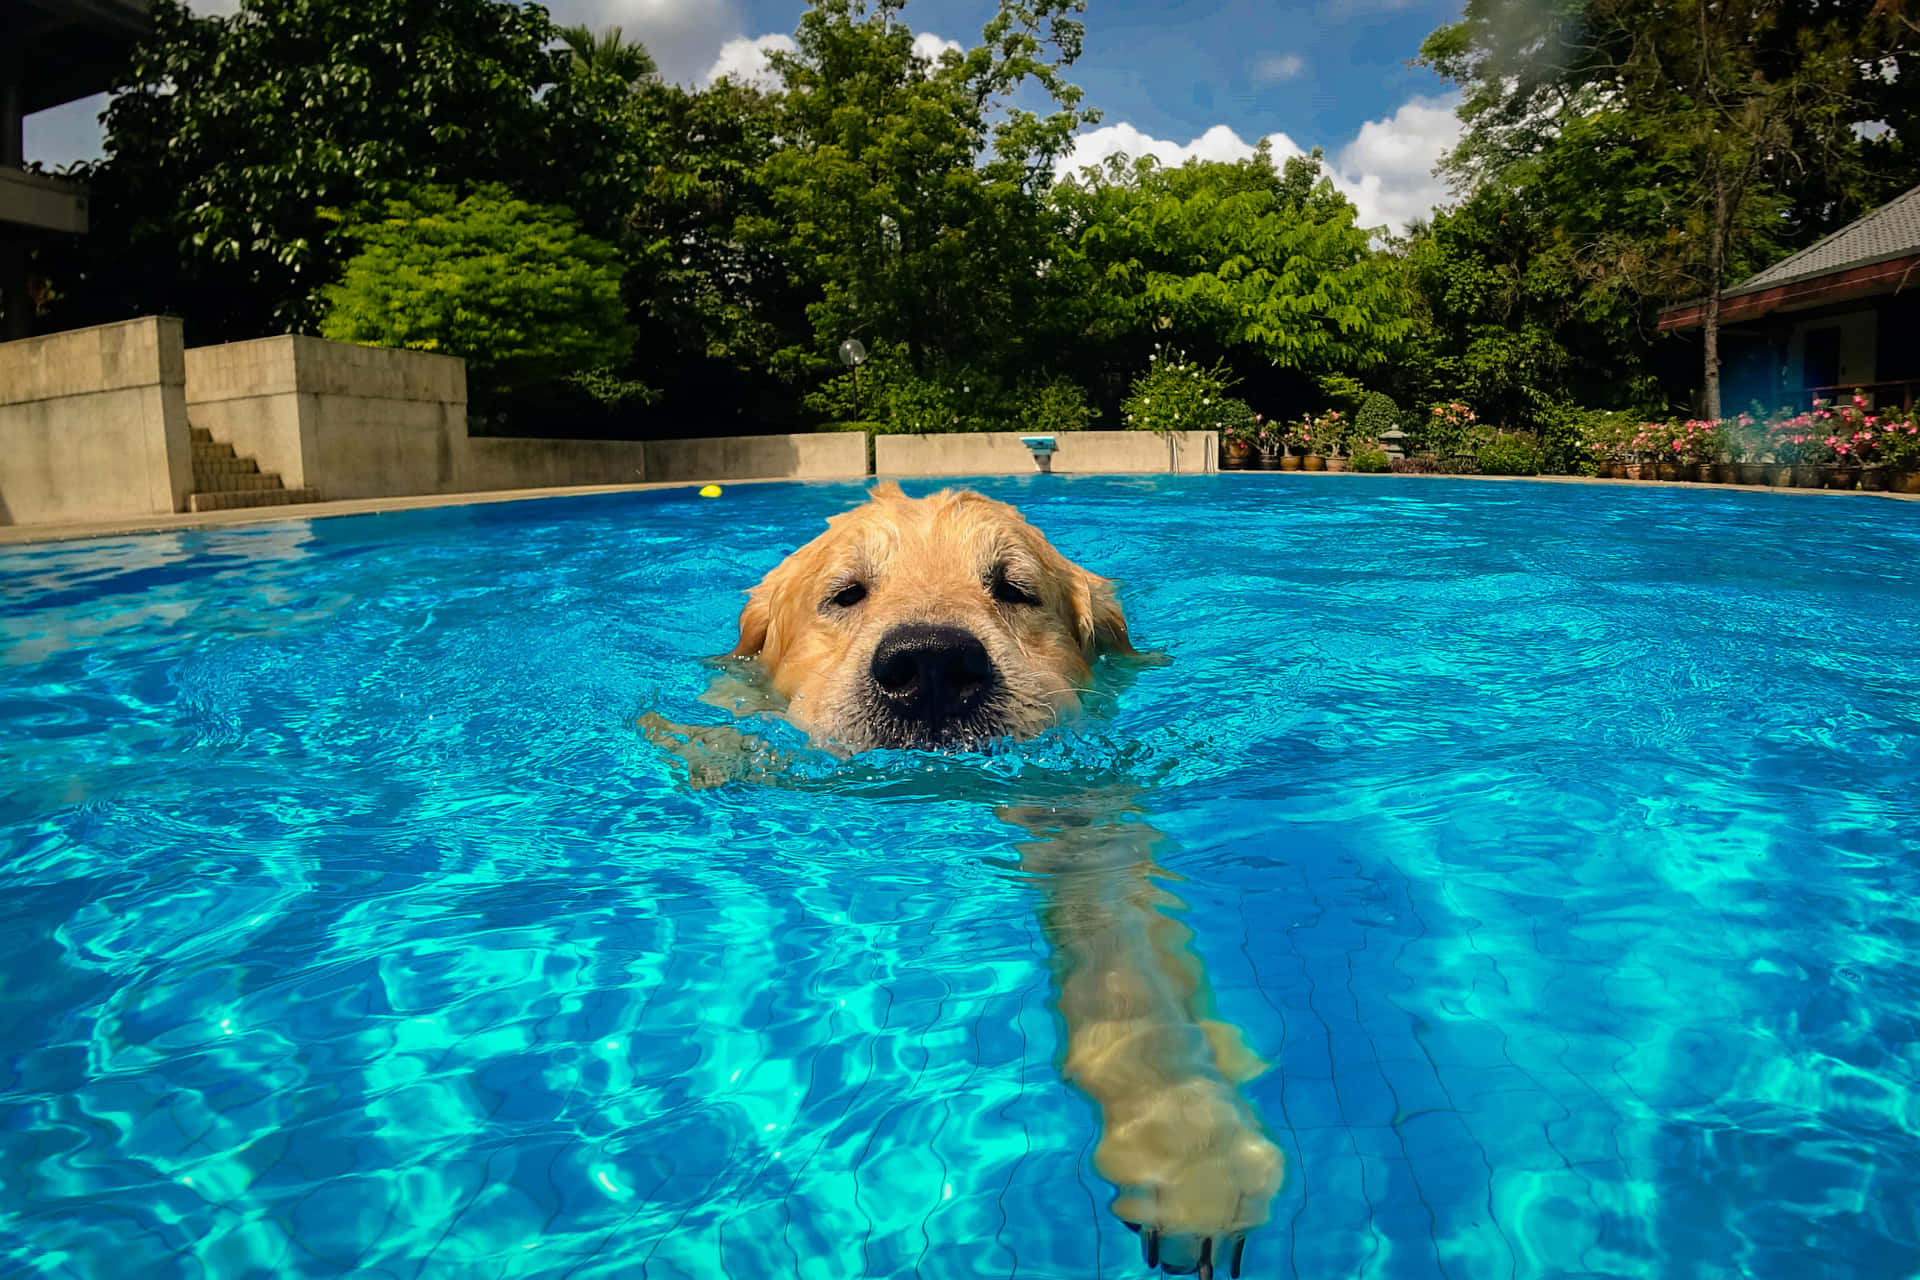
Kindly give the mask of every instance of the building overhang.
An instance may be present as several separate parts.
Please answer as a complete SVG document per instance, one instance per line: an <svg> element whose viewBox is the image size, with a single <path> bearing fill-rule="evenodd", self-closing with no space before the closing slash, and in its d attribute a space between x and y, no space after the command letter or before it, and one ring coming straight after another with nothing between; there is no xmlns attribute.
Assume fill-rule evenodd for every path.
<svg viewBox="0 0 1920 1280"><path fill-rule="evenodd" d="M1721 295L1719 323L1726 326L1759 319L1772 313L1800 311L1896 293L1912 281L1920 281L1920 253L1909 254L1751 292ZM1659 331L1678 331L1700 327L1705 322L1706 302L1698 301L1663 311L1656 324Z"/></svg>
<svg viewBox="0 0 1920 1280"><path fill-rule="evenodd" d="M85 234L88 229L88 193L86 187L74 181L0 166L0 231L13 231L23 227L42 232Z"/></svg>
<svg viewBox="0 0 1920 1280"><path fill-rule="evenodd" d="M25 53L19 64L21 113L32 113L109 90L124 67L128 51L150 27L150 0L0 0L0 43Z"/></svg>

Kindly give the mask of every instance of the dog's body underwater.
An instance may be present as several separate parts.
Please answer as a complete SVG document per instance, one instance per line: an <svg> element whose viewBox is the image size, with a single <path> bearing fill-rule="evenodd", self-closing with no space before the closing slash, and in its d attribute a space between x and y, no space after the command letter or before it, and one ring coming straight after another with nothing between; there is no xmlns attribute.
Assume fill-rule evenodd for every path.
<svg viewBox="0 0 1920 1280"><path fill-rule="evenodd" d="M1032 736L1076 712L1101 655L1136 656L1113 584L1066 559L1013 508L967 491L946 490L918 500L885 483L861 506L831 519L827 531L786 558L750 591L730 658L747 670L714 701L785 716L821 745L846 754L876 748L947 748ZM1246 1234L1265 1222L1282 1174L1283 1158L1238 1087L1263 1068L1232 1026L1217 1020L1203 967L1151 854L1158 837L1121 787L1076 794L1072 803L1006 803L996 811L1032 837L1019 845L1022 870L1034 877L1065 1034L1063 1072L1100 1110L1104 1133L1093 1160L1117 1190L1113 1211L1141 1233L1148 1264L1210 1277L1216 1260L1237 1276ZM650 716L649 730L684 757L697 786L779 774L748 760L742 735L714 727L673 726Z"/></svg>

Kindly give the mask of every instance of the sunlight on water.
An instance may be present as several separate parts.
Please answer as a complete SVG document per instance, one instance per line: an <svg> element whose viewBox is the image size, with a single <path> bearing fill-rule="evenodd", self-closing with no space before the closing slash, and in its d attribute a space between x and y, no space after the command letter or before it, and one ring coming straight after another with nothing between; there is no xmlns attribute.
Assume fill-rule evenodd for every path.
<svg viewBox="0 0 1920 1280"><path fill-rule="evenodd" d="M1062 902L1020 812L1091 806L1093 839L1151 839L1164 918L1192 931L1184 961L1267 1070L1243 1094L1286 1155L1287 1181L1247 1248L1248 1276L1900 1276L1920 1270L1920 509L1883 502L1716 492L1229 475L1188 479L990 481L1073 557L1119 579L1137 640L1174 658L1105 690L1106 715L1024 745L953 757L881 752L848 762L800 751L784 784L690 792L632 725L642 711L710 723L700 657L729 647L740 592L859 494L854 486L740 486L707 503L681 492L594 497L13 548L0 566L0 1272L57 1276L1138 1276L1146 1270L1096 1165L1097 1111L1061 1079Z"/></svg>

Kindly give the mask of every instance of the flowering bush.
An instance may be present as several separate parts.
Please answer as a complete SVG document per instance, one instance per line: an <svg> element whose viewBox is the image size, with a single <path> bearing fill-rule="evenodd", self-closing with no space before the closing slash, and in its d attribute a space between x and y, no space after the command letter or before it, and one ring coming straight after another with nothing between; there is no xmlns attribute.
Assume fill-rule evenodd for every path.
<svg viewBox="0 0 1920 1280"><path fill-rule="evenodd" d="M1871 455L1874 460L1871 464L1899 471L1920 470L1920 423L1911 415L1904 415L1895 418L1883 419L1872 429L1875 433L1870 442Z"/></svg>
<svg viewBox="0 0 1920 1280"><path fill-rule="evenodd" d="M1463 402L1454 401L1432 406L1421 434L1421 444L1439 457L1459 456L1471 453L1474 429L1478 420L1473 410Z"/></svg>
<svg viewBox="0 0 1920 1280"><path fill-rule="evenodd" d="M1149 369L1135 380L1121 408L1125 427L1162 433L1189 430L1216 430L1227 434L1246 429L1255 417L1247 403L1228 394L1237 383L1223 361L1208 367L1190 360L1176 350L1163 350L1149 357Z"/></svg>
<svg viewBox="0 0 1920 1280"><path fill-rule="evenodd" d="M1347 451L1353 434L1353 423L1340 410L1329 410L1318 417L1307 420L1303 425L1308 451L1327 456L1341 455Z"/></svg>

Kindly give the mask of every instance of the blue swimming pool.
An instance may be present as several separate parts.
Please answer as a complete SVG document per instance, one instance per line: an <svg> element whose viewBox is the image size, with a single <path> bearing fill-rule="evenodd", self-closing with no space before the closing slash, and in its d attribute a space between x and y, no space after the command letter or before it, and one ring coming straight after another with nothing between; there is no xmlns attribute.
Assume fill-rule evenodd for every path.
<svg viewBox="0 0 1920 1280"><path fill-rule="evenodd" d="M1898 1277L1920 1264L1920 508L1863 499L1347 476L985 481L1085 565L1120 578L1137 639L1174 657L1115 690L1104 717L1008 751L801 760L792 785L690 791L632 724L644 710L708 721L699 657L727 647L740 591L860 493L834 484L599 496L5 549L0 578L0 1275L90 1276L1138 1277L1146 1268L1092 1161L1096 1113L1061 1077L1043 900L1005 806L1104 796L1146 830L1220 1017L1273 1067L1243 1089L1287 1159L1287 1181L1246 1250L1249 1277Z"/></svg>

